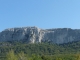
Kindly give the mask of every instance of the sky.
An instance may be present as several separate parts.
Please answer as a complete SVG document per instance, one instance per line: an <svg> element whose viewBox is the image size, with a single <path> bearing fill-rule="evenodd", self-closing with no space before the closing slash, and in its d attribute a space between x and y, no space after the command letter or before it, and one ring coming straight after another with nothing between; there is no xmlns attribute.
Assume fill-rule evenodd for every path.
<svg viewBox="0 0 80 60"><path fill-rule="evenodd" d="M8 28L21 27L33 26L37 26L37 27L45 29L54 28L69 28L76 29L80 29L80 0L0 0L0 31L1 31Z"/></svg>

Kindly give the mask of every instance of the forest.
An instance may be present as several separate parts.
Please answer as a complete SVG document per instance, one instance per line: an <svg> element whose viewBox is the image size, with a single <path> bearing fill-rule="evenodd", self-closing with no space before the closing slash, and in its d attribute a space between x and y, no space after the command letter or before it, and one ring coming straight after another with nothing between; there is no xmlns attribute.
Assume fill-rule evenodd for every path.
<svg viewBox="0 0 80 60"><path fill-rule="evenodd" d="M75 42L68 43L62 44L56 44L47 42L43 43L40 43L28 44L25 42L10 41L6 42L0 42L0 60L80 60L80 42L79 41Z"/></svg>

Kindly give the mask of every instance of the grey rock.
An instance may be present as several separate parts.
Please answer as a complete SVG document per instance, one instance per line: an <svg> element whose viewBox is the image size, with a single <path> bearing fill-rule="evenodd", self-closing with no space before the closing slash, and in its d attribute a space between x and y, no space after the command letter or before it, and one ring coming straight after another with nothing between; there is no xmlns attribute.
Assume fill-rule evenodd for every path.
<svg viewBox="0 0 80 60"><path fill-rule="evenodd" d="M64 28L59 28L55 29L57 28L53 29L41 29L37 27L22 27L20 28L15 28L5 29L4 31L0 32L0 42L9 41L26 41L28 43L37 43L46 42L50 42L60 44L71 42L76 41L80 41L80 29L76 29Z"/></svg>

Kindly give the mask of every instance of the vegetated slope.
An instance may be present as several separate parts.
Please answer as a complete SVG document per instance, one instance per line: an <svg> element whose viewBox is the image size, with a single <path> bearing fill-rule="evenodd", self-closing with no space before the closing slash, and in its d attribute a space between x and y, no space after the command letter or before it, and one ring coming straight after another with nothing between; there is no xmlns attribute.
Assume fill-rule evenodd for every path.
<svg viewBox="0 0 80 60"><path fill-rule="evenodd" d="M79 42L75 42L64 44L60 44L46 43L48 42L44 43L36 44L37 43L33 44L28 44L21 42L1 42L0 45L0 55L3 55L7 53L8 51L13 50L14 50L15 53L18 53L22 51L27 54L29 55L33 54L44 55L49 55L62 54L73 54L80 53L80 42L78 41Z"/></svg>
<svg viewBox="0 0 80 60"><path fill-rule="evenodd" d="M54 60L58 60L56 59L60 60L59 59L71 60L72 59L77 60L78 57L79 59L80 53L80 41L74 42L63 44L55 44L47 42L43 43L40 43L36 44L38 43L30 44L26 44L26 41L25 43L21 41L22 42L18 41L20 42L16 41L10 41L6 42L0 42L0 59L6 60L6 55L7 57L6 53L7 55L9 51L10 52L12 49L14 51L15 55L17 55L22 52L24 52L24 55L25 53L28 58L32 58L32 60L38 60L36 59L47 60L52 60L50 59Z"/></svg>

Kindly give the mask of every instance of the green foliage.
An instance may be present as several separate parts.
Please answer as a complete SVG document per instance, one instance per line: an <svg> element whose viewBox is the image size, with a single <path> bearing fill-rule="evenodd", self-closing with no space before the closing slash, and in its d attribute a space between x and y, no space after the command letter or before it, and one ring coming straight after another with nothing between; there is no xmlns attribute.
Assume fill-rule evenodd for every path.
<svg viewBox="0 0 80 60"><path fill-rule="evenodd" d="M44 43L34 44L29 44L21 42L15 42L17 41L13 42L1 42L0 45L0 57L1 55L0 59L3 60L79 60L80 58L80 42L74 42L70 43L66 44L68 43L64 44L61 44L57 45L59 44L47 43L48 42Z"/></svg>
<svg viewBox="0 0 80 60"><path fill-rule="evenodd" d="M27 58L23 52L17 54L16 55L12 49L11 52L10 50L8 54L7 52L6 59L9 60L27 60Z"/></svg>
<svg viewBox="0 0 80 60"><path fill-rule="evenodd" d="M12 49L6 56L6 59L3 60L80 60L80 54L62 54L58 55L60 54L56 55L39 55L33 54L30 56L29 56L26 54L22 52L17 54L16 55Z"/></svg>
<svg viewBox="0 0 80 60"><path fill-rule="evenodd" d="M27 60L27 58L24 53L25 52L22 52L17 55L18 59L19 60Z"/></svg>
<svg viewBox="0 0 80 60"><path fill-rule="evenodd" d="M41 56L33 54L32 53L31 59L28 60L42 60L41 57Z"/></svg>
<svg viewBox="0 0 80 60"><path fill-rule="evenodd" d="M68 55L63 54L57 55L43 55L39 56L41 55L32 54L31 56L26 56L28 55L23 53L23 52L16 54L11 50L6 56L7 59L4 60L80 60L80 54L66 54Z"/></svg>
<svg viewBox="0 0 80 60"><path fill-rule="evenodd" d="M9 53L8 52L6 56L7 60L18 60L17 56L15 55L13 50L12 49Z"/></svg>

